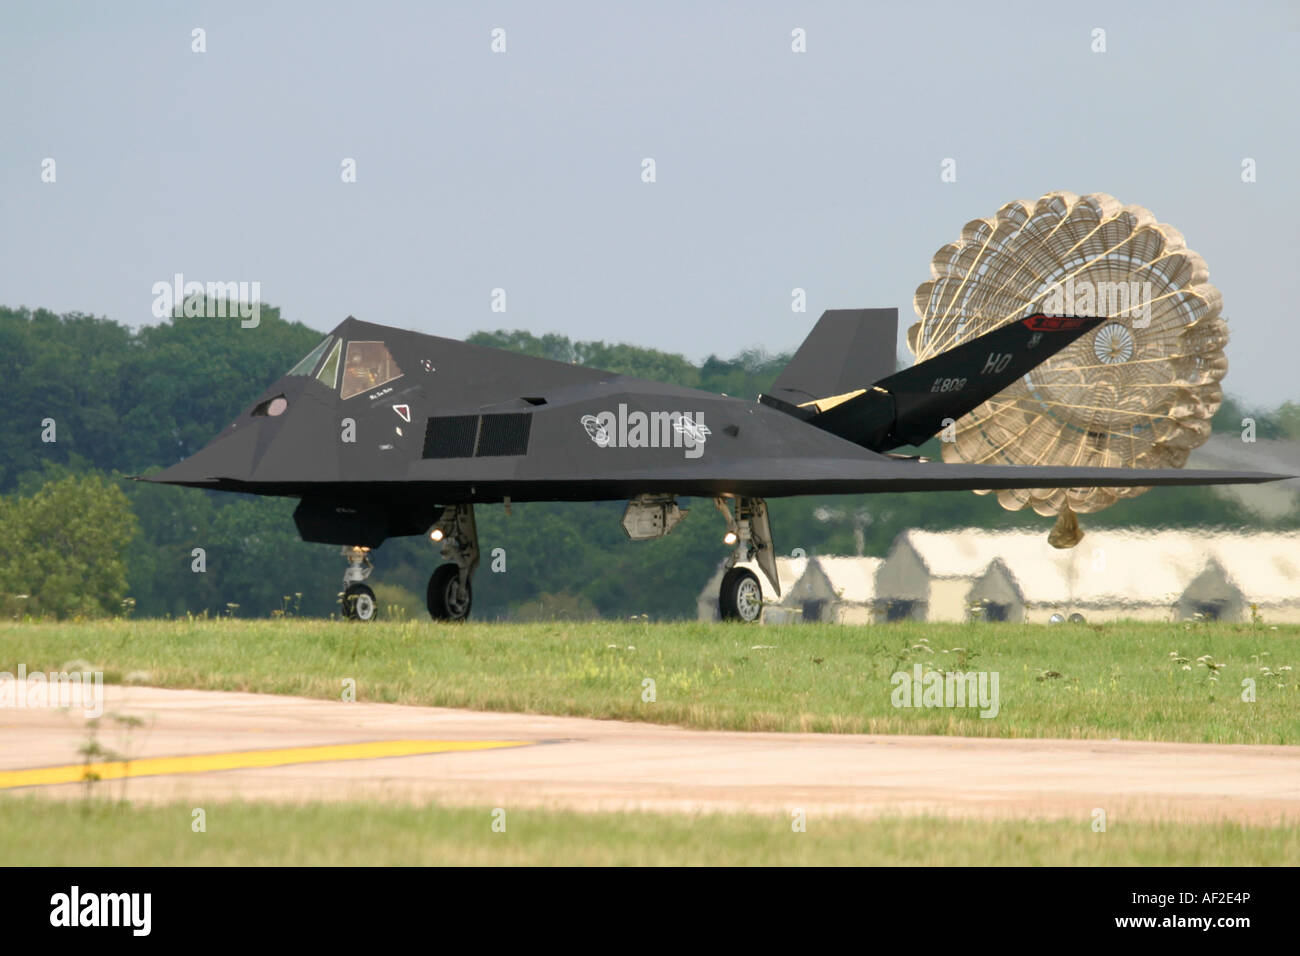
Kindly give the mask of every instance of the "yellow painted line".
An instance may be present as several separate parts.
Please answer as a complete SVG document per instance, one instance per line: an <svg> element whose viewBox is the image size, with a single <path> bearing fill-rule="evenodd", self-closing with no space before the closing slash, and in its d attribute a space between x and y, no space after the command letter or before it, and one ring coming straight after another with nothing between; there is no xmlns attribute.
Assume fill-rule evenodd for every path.
<svg viewBox="0 0 1300 956"><path fill-rule="evenodd" d="M90 773L102 780L263 768L299 764L472 751L527 746L527 741L469 740L389 740L358 743L150 758L0 771L0 789L84 782Z"/></svg>

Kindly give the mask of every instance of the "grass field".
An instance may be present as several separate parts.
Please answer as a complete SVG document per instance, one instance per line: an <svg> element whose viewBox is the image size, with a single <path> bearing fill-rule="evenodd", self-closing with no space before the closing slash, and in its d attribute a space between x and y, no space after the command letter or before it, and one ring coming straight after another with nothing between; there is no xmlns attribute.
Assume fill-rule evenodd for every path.
<svg viewBox="0 0 1300 956"><path fill-rule="evenodd" d="M1106 832L1093 832L1088 822L976 821L918 817L867 820L809 817L805 832L793 833L791 821L781 816L614 814L514 810L505 814L505 832L493 832L493 809L334 804L288 807L265 804L218 804L204 808L204 832L195 832L195 808L188 804L141 807L107 802L78 803L14 797L0 799L0 859L7 865L779 865L1294 865L1300 858L1300 826L1250 827L1233 824L1196 825L1112 822Z"/></svg>
<svg viewBox="0 0 1300 956"><path fill-rule="evenodd" d="M290 618L258 621L221 620L0 623L0 671L100 668L106 681L336 698L350 678L360 700L650 721L716 729L1122 739L1253 744L1300 744L1300 696L1291 666L1300 663L1300 628L1223 624L1010 625L1006 624L752 627L698 623L595 623L435 625L431 622L353 624ZM894 708L891 674L923 668L998 672L1000 704L997 716L986 720L970 709ZM1244 679L1254 680L1255 701L1242 701ZM653 681L654 701L647 701L647 680Z"/></svg>

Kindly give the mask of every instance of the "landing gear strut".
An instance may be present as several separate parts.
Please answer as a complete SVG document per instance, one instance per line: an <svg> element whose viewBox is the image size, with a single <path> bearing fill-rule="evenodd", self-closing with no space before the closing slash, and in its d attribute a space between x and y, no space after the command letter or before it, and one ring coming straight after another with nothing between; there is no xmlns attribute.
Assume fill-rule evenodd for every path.
<svg viewBox="0 0 1300 956"><path fill-rule="evenodd" d="M427 609L434 620L463 621L469 616L472 602L472 575L479 562L478 540L472 504L448 507L430 533L431 540L441 544L441 555L450 562L439 566L432 574L427 587Z"/></svg>
<svg viewBox="0 0 1300 956"><path fill-rule="evenodd" d="M763 605L761 585L757 577L748 569L736 566L739 561L755 560L779 597L781 592L766 505L763 499L739 497L734 499L734 516L728 498L714 498L715 504L727 520L726 543L734 545L733 553L728 557L719 595L719 610L722 620L751 623L760 620Z"/></svg>
<svg viewBox="0 0 1300 956"><path fill-rule="evenodd" d="M374 567L369 558L369 547L343 547L342 554L348 559L348 566L343 575L344 590L341 596L343 614L346 619L368 622L374 619L377 613L378 606L373 590L362 582L370 576Z"/></svg>

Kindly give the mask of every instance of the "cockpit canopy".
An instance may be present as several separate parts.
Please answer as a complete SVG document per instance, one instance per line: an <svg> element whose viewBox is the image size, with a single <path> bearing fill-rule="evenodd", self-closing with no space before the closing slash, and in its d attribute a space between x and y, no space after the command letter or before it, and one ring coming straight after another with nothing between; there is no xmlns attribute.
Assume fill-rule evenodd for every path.
<svg viewBox="0 0 1300 956"><path fill-rule="evenodd" d="M328 336L287 374L294 376L314 377L329 389L340 388L341 399L348 399L401 377L403 373L382 341L345 341L340 337Z"/></svg>
<svg viewBox="0 0 1300 956"><path fill-rule="evenodd" d="M349 341L346 348L341 395L344 400L400 377L402 373L383 342L375 341Z"/></svg>

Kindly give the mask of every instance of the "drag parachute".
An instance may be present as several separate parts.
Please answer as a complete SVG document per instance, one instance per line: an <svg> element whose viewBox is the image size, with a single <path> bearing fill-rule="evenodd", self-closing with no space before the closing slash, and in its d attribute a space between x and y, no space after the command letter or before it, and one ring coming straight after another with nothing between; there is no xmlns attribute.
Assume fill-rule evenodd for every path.
<svg viewBox="0 0 1300 956"><path fill-rule="evenodd" d="M1187 248L1181 234L1140 206L1124 206L1109 195L1053 192L1035 202L1015 201L1004 205L993 218L968 222L957 241L942 247L931 260L931 279L918 286L913 301L918 320L908 331L908 343L919 362L999 327L1034 314L1106 316L1107 321L956 422L954 440L942 444L944 461L1007 465L1044 465L1155 468L1181 467L1210 434L1210 420L1221 404L1228 332L1218 290L1209 283L1205 260ZM998 500L1009 511L1031 506L1038 514L1060 516L1051 543L1071 547L1081 536L1074 512L1094 512L1144 492L1146 488L999 489Z"/></svg>

